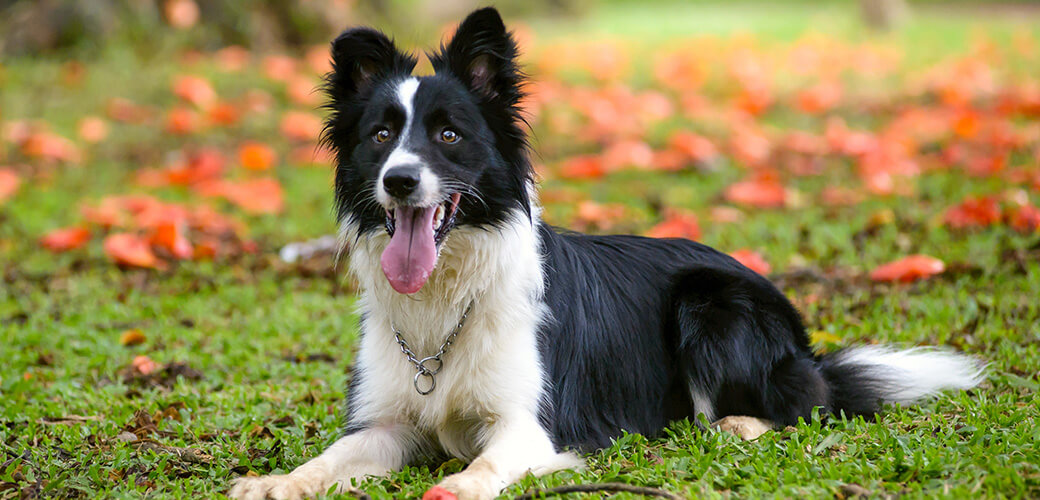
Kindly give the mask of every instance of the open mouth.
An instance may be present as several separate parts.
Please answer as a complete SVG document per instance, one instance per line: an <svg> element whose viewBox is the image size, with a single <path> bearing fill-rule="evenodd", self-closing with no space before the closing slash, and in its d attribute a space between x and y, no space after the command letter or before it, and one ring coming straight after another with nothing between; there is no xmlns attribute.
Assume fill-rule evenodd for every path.
<svg viewBox="0 0 1040 500"><path fill-rule="evenodd" d="M388 234L392 237L394 236L397 224L397 215L399 211L426 211L432 209L434 210L431 227L434 233L435 244L439 245L450 230L454 227L456 219L458 204L461 198L461 193L453 193L445 201L433 207L398 207L391 209L385 210L386 219L385 222L385 228ZM425 219L424 214L419 214L421 219Z"/></svg>
<svg viewBox="0 0 1040 500"><path fill-rule="evenodd" d="M400 206L386 211L386 229L391 238L381 257L381 264L385 275L395 291L406 294L415 293L425 284L436 264L439 246L455 224L458 206L461 197L461 193L454 193L441 203L429 207Z"/></svg>

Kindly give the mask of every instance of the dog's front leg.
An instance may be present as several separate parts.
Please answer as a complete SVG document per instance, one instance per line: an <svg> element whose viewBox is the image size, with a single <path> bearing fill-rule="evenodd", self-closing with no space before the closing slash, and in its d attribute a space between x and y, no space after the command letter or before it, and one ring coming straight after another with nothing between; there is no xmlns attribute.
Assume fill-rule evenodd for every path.
<svg viewBox="0 0 1040 500"><path fill-rule="evenodd" d="M334 486L338 492L349 487L351 479L374 475L382 475L390 471L400 469L416 447L415 431L412 427L401 424L390 424L366 428L340 438L320 455L297 468L288 474L256 477L244 477L236 479L228 495L239 500L284 499L297 499L310 497L326 492Z"/></svg>
<svg viewBox="0 0 1040 500"><path fill-rule="evenodd" d="M494 422L489 430L491 435L483 452L463 471L447 477L424 495L423 500L485 500L494 498L503 489L528 474L542 475L558 470L583 466L584 462L572 453L557 453L549 437L533 414L519 419Z"/></svg>

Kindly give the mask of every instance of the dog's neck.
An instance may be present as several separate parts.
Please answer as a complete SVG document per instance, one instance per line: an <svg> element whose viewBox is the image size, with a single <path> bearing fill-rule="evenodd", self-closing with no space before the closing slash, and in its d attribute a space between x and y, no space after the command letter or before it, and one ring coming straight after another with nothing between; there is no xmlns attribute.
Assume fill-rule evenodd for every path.
<svg viewBox="0 0 1040 500"><path fill-rule="evenodd" d="M390 237L383 231L373 231L358 235L356 226L345 224L340 235L350 244L350 270L360 287L360 311L365 318L379 318L392 323L408 337L408 342L420 353L432 352L456 323L463 310L472 301L474 314L485 317L485 311L501 307L511 307L511 302L537 300L543 290L540 244L537 229L540 211L533 206L530 219L522 210L517 210L502 224L491 229L463 226L452 231L441 246L437 263L428 280L417 293L406 295L394 291L383 274L379 259Z"/></svg>

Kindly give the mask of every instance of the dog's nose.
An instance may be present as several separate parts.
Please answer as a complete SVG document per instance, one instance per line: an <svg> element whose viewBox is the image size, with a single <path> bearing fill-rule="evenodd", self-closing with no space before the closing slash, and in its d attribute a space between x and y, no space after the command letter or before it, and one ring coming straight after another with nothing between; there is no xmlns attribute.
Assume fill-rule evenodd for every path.
<svg viewBox="0 0 1040 500"><path fill-rule="evenodd" d="M384 173L383 180L383 185L388 194L395 198L403 199L412 194L416 189L419 184L421 171L419 166L406 165L391 168Z"/></svg>

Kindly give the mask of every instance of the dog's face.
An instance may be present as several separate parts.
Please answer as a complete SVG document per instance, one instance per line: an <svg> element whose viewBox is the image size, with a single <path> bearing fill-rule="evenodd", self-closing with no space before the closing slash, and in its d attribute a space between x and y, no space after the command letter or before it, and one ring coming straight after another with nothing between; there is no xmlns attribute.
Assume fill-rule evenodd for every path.
<svg viewBox="0 0 1040 500"><path fill-rule="evenodd" d="M340 221L358 225L361 237L383 230L391 234L380 263L390 284L400 293L418 292L435 267L439 249L454 227L463 225L486 226L502 222L516 209L529 210L527 188L532 175L526 154L526 137L517 105L521 95L522 78L515 61L517 49L496 10L489 8L476 11L461 23L452 41L430 56L436 74L422 77L411 76L417 59L398 52L391 41L381 33L364 27L346 31L332 43L333 69L326 88L332 113L327 124L325 141L337 152L336 196Z"/></svg>

